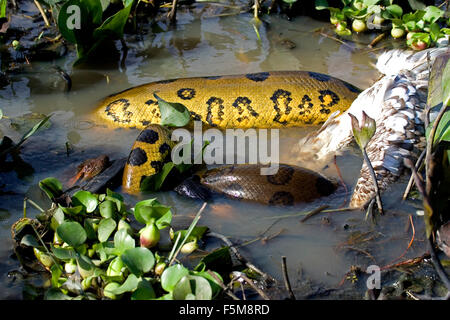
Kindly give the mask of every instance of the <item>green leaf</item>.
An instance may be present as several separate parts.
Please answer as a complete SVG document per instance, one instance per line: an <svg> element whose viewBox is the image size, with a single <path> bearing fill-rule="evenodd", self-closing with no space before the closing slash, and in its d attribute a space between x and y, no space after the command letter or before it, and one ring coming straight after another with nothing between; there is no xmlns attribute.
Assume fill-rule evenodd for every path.
<svg viewBox="0 0 450 320"><path fill-rule="evenodd" d="M88 218L84 220L84 228L87 234L88 239L93 240L97 239L97 234L95 224L99 225L98 224L100 220L98 219L96 219Z"/></svg>
<svg viewBox="0 0 450 320"><path fill-rule="evenodd" d="M174 103L168 102L162 99L154 93L154 97L157 99L160 111L161 116L161 120L160 124L172 127L182 127L186 125L190 122L190 118L191 118L189 110L183 105L179 103Z"/></svg>
<svg viewBox="0 0 450 320"><path fill-rule="evenodd" d="M108 188L106 190L106 194L108 197L116 199L122 202L124 201L124 199L122 195L113 191Z"/></svg>
<svg viewBox="0 0 450 320"><path fill-rule="evenodd" d="M74 206L80 205L80 204L84 206L86 208L86 212L88 213L92 213L97 207L98 203L98 198L88 191L81 190L77 192L72 196L72 202Z"/></svg>
<svg viewBox="0 0 450 320"><path fill-rule="evenodd" d="M197 276L188 275L185 276L178 282L173 291L173 298L176 300L184 300L188 299L203 300L212 300L212 291L211 287L209 283L205 278Z"/></svg>
<svg viewBox="0 0 450 320"><path fill-rule="evenodd" d="M76 258L76 254L74 249L70 248L64 248L54 247L52 244L51 246L51 250L55 257L61 260L67 260L74 259Z"/></svg>
<svg viewBox="0 0 450 320"><path fill-rule="evenodd" d="M142 279L139 283L137 288L133 293L131 297L131 300L150 300L155 299L156 295L150 282L144 279Z"/></svg>
<svg viewBox="0 0 450 320"><path fill-rule="evenodd" d="M114 231L116 229L117 223L112 218L108 218L106 219L102 219L99 224L98 231L98 238L100 242L104 242L107 241L110 236Z"/></svg>
<svg viewBox="0 0 450 320"><path fill-rule="evenodd" d="M441 141L450 141L450 110L449 110L445 112L438 125L434 136L434 145L438 144ZM429 126L426 131L426 136L428 140L429 135L434 124L434 120Z"/></svg>
<svg viewBox="0 0 450 320"><path fill-rule="evenodd" d="M60 286L59 279L62 274L62 267L59 265L56 264L52 265L50 269L52 277L51 278L52 287L56 288Z"/></svg>
<svg viewBox="0 0 450 320"><path fill-rule="evenodd" d="M5 18L6 16L6 10L7 4L7 0L0 0L0 18ZM0 111L0 120L1 118L1 109Z"/></svg>
<svg viewBox="0 0 450 320"><path fill-rule="evenodd" d="M61 182L57 179L52 177L50 177L40 181L39 184L40 189L44 191L51 200L57 198L62 195L63 191L62 190L62 186Z"/></svg>
<svg viewBox="0 0 450 320"><path fill-rule="evenodd" d="M425 8L425 14L423 17L424 22L433 23L435 22L444 15L444 11L434 6L429 6Z"/></svg>
<svg viewBox="0 0 450 320"><path fill-rule="evenodd" d="M217 280L207 272L205 271L198 272L194 270L191 274L205 278L209 283L212 290L212 298L216 297L222 290L222 288ZM213 272L217 277L221 281L223 282L223 279L219 273L215 272Z"/></svg>
<svg viewBox="0 0 450 320"><path fill-rule="evenodd" d="M92 23L96 25L100 25L102 22L102 18L103 10L101 2L98 0L81 0L88 13L90 21L92 21Z"/></svg>
<svg viewBox="0 0 450 320"><path fill-rule="evenodd" d="M139 247L135 248L128 249L122 254L121 258L124 263L130 271L132 273L139 277L148 272L153 268L155 261L154 257L152 252L146 248Z"/></svg>
<svg viewBox="0 0 450 320"><path fill-rule="evenodd" d="M100 203L99 208L100 213L102 217L107 218L113 218L115 217L115 213L117 209L117 207L116 203L110 200L105 200L104 202Z"/></svg>
<svg viewBox="0 0 450 320"><path fill-rule="evenodd" d="M166 216L170 211L170 219L171 217L171 213L170 208L162 205L155 198L151 199L145 200L138 202L135 206L134 211L134 215L137 221L143 224L147 224L151 223L155 221L159 229L158 220L159 218L166 217L163 219L167 220L168 216Z"/></svg>
<svg viewBox="0 0 450 320"><path fill-rule="evenodd" d="M88 43L91 41L90 37L91 35L89 34L91 30L89 15L85 5L82 4L80 0L67 0L61 8L59 12L57 22L59 30L62 36L68 41L72 43L80 46L84 43ZM75 19L79 19L79 26L76 25L77 20ZM79 8L79 17L77 17L78 10ZM84 31L84 39L83 37L83 33Z"/></svg>
<svg viewBox="0 0 450 320"><path fill-rule="evenodd" d="M127 6L115 14L111 16L103 22L103 24L94 31L93 36L95 39L99 40L104 37L115 37L120 39L123 38L123 30L129 16L133 1Z"/></svg>
<svg viewBox="0 0 450 320"><path fill-rule="evenodd" d="M114 240L114 246L116 250L115 252L117 255L121 255L123 253L128 249L134 248L135 246L135 241L128 233L126 229L121 229L115 233Z"/></svg>
<svg viewBox="0 0 450 320"><path fill-rule="evenodd" d="M450 61L448 61L443 72L442 77L442 81L443 105L444 107L450 105Z"/></svg>
<svg viewBox="0 0 450 320"><path fill-rule="evenodd" d="M59 208L65 213L69 215L75 215L81 213L83 210L84 209L82 205L81 205L74 207L64 207L59 204L58 203Z"/></svg>
<svg viewBox="0 0 450 320"><path fill-rule="evenodd" d="M316 10L323 10L328 8L329 6L328 2L326 1L328 0L315 0L315 6Z"/></svg>
<svg viewBox="0 0 450 320"><path fill-rule="evenodd" d="M21 239L20 244L22 245L30 247L40 247L39 243L38 242L35 237L30 234L27 234Z"/></svg>
<svg viewBox="0 0 450 320"><path fill-rule="evenodd" d="M58 234L64 242L68 243L70 246L75 247L79 246L85 242L87 237L86 233L82 226L77 222L64 222L64 223L59 226L58 225L57 232Z"/></svg>
<svg viewBox="0 0 450 320"><path fill-rule="evenodd" d="M397 18L401 18L401 17L403 13L403 9L398 5L394 4L386 7L386 11L393 17Z"/></svg>
<svg viewBox="0 0 450 320"><path fill-rule="evenodd" d="M168 175L175 166L176 165L172 162L167 162L169 163L165 163L161 171L157 173L150 176L145 177L141 183L140 188L141 191L155 192L159 191Z"/></svg>
<svg viewBox="0 0 450 320"><path fill-rule="evenodd" d="M50 119L51 115L50 115L46 117L34 126L26 133L23 136L20 141L16 146L17 147L19 146L35 133L43 126L44 126L49 119Z"/></svg>
<svg viewBox="0 0 450 320"><path fill-rule="evenodd" d="M132 274L130 274L122 285L110 291L114 294L117 295L118 295L122 294L126 292L132 292L137 289L140 281L136 275Z"/></svg>
<svg viewBox="0 0 450 320"><path fill-rule="evenodd" d="M180 279L189 274L189 270L182 265L180 264L176 264L164 270L163 274L161 276L161 285L164 290L168 292L172 292L174 289L176 285L180 280Z"/></svg>
<svg viewBox="0 0 450 320"><path fill-rule="evenodd" d="M56 288L52 288L47 291L46 291L44 296L44 300L72 300L72 298L71 297L67 295L62 293L61 290L60 290Z"/></svg>

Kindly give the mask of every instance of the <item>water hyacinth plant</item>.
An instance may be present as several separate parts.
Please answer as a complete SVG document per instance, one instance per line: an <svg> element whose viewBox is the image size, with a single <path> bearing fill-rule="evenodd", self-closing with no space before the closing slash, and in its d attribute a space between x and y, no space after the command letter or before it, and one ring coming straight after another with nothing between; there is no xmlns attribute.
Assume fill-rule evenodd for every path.
<svg viewBox="0 0 450 320"><path fill-rule="evenodd" d="M196 227L197 223L204 205L189 229L174 231L172 225L172 210L155 199L141 200L132 209L127 209L122 196L108 189L105 194L94 194L84 190L76 192L68 201L59 181L53 177L40 181L39 186L52 202L51 208L38 215L37 219L23 218L11 228L17 244L15 252L18 257L34 258L51 275L51 286L45 289L44 295L45 299L128 299L137 300L160 299L213 299L222 292L221 284L223 277L216 272L213 278L208 267L214 263L214 258L203 259L198 266L191 270L176 261L178 253L190 253L199 247L197 243L207 231L207 227ZM158 245L161 237L160 230L171 226L171 235L177 238L170 252L164 252ZM218 256L213 252L211 257Z"/></svg>

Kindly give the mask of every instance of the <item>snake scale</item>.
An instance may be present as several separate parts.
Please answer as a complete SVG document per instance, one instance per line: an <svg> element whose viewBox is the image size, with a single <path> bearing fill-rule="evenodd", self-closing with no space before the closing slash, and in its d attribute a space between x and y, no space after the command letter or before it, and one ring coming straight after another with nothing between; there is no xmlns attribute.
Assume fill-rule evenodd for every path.
<svg viewBox="0 0 450 320"><path fill-rule="evenodd" d="M322 124L336 111L345 112L361 90L348 83L328 75L314 72L300 71L284 71L280 72L264 72L241 75L204 77L165 80L146 84L126 90L108 97L99 104L96 114L114 126L143 129L133 146L124 171L123 190L129 193L137 193L142 179L158 172L162 167L165 158L169 155L172 144L169 131L160 125L161 115L155 93L161 98L169 102L181 103L187 107L193 120L200 120L207 126L221 129L232 128L278 128ZM318 174L311 173L310 179L304 179L304 187L314 189L316 198L324 194L317 187L317 181L324 178ZM269 204L272 197L265 196L263 200L255 189L249 188L243 197ZM285 187L294 195L300 192L298 179L290 179L291 183L286 183ZM242 184L263 183L254 176L243 179L241 175L238 179ZM302 176L302 168L292 167L291 176ZM309 201L309 197L295 200ZM238 170L235 174L244 172Z"/></svg>

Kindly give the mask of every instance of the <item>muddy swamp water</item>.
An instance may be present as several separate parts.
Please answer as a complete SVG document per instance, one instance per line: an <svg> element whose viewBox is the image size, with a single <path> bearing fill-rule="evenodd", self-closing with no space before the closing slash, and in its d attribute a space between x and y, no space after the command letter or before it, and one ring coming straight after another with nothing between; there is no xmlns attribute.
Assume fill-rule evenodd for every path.
<svg viewBox="0 0 450 320"><path fill-rule="evenodd" d="M50 280L41 274L22 273L18 260L14 258L10 228L24 213L24 198L29 198L45 209L51 204L37 184L46 177L55 177L64 182L74 175L77 167L84 160L106 154L112 159L126 158L140 130L134 129L112 129L93 119L92 112L100 99L130 87L154 81L188 77L241 74L264 71L307 70L332 75L365 90L381 76L373 66L380 51L366 47L374 38L373 33L355 36L354 41L338 42L328 30L329 24L306 16L298 16L289 20L283 15L266 15L259 30L259 40L251 23L252 13L237 14L242 3L233 0L230 5L195 3L178 7L176 26L169 26L164 18L151 24L137 23L138 32L124 34L128 49L125 54L117 40L117 50L111 50L111 62L75 68L73 64L77 57L73 47L53 49L58 53L53 57L24 62L20 50L13 50L10 45L12 38L0 50L2 72L8 71L8 81L0 84L0 106L5 116L0 122L0 137L8 136L15 141L44 115L52 114L50 122L24 143L20 152L20 159L12 169L0 171L0 299L21 299L29 297L33 286L41 286ZM280 162L304 166L339 180L338 168L348 190L340 186L332 196L292 207L272 207L226 199L216 199L207 206L199 223L230 238L248 260L276 278L282 288L283 279L281 257L287 256L287 269L294 293L298 299L363 299L367 290L365 269L372 264L382 268L394 262L422 256L426 250L423 218L415 214L421 205L401 200L409 175L394 183L382 196L385 214L374 221L362 211L323 213L301 222L302 217L276 218L314 209L326 203L332 208L342 207L349 198L363 162L360 152L356 147L346 152L324 168L310 162L300 163L290 152L293 144L316 127L284 129L280 131ZM169 191L124 197L129 206L141 200L157 197L160 202L171 207L174 215L172 224L187 227L202 203ZM39 37L44 24L33 1L18 1L19 10L11 21L9 32L16 32L25 46ZM386 269L381 274L382 286L397 285L393 287L412 286L420 293L443 289L435 285L436 277L426 263L420 271L421 277L418 283L400 283L408 274L406 270ZM182 263L194 265L199 256L220 246L216 239L208 238L197 252L182 257ZM67 83L57 70L64 70L71 77L71 90L67 91ZM39 211L27 204L26 215L33 218ZM380 46L401 46L393 40L382 42ZM285 294L278 294L275 299L285 299ZM247 298L259 299L257 294Z"/></svg>

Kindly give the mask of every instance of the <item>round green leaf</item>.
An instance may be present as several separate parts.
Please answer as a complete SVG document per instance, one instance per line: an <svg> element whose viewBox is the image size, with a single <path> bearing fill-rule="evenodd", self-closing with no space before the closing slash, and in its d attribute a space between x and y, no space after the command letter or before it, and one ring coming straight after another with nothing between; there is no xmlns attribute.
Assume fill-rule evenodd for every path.
<svg viewBox="0 0 450 320"><path fill-rule="evenodd" d="M212 298L212 291L211 287L209 283L205 278L197 276L189 275L185 276L178 282L173 291L173 298L176 300L211 300Z"/></svg>
<svg viewBox="0 0 450 320"><path fill-rule="evenodd" d="M83 211L83 207L82 205L73 207L64 207L58 204L59 208L63 211L63 213L70 215L75 215L81 213Z"/></svg>
<svg viewBox="0 0 450 320"><path fill-rule="evenodd" d="M135 248L128 249L122 254L121 258L124 263L130 271L132 273L139 277L148 272L154 267L155 259L152 252L146 248L139 247Z"/></svg>
<svg viewBox="0 0 450 320"><path fill-rule="evenodd" d="M62 189L62 185L60 181L59 180L55 178L50 177L45 179L44 179L39 182L39 186L47 195L51 200L58 197L63 193Z"/></svg>
<svg viewBox="0 0 450 320"><path fill-rule="evenodd" d="M83 205L86 209L86 212L89 213L93 212L96 208L98 204L98 201L96 197L91 193L87 191L81 190L77 192L72 196L72 201L75 205L79 205L79 204Z"/></svg>
<svg viewBox="0 0 450 320"><path fill-rule="evenodd" d="M100 242L104 242L107 241L110 236L114 231L117 225L117 223L112 218L108 218L106 219L102 219L99 224L98 231L98 238Z"/></svg>
<svg viewBox="0 0 450 320"><path fill-rule="evenodd" d="M102 217L107 218L114 218L115 213L117 208L116 203L110 200L106 200L99 205L99 210Z"/></svg>
<svg viewBox="0 0 450 320"><path fill-rule="evenodd" d="M163 274L161 276L161 285L164 290L168 292L172 292L180 279L189 274L189 270L180 264L176 264L164 270Z"/></svg>
<svg viewBox="0 0 450 320"><path fill-rule="evenodd" d="M61 239L65 242L69 244L70 246L75 247L79 246L86 241L87 235L85 231L81 225L77 222L64 222L57 228L57 232Z"/></svg>
<svg viewBox="0 0 450 320"><path fill-rule="evenodd" d="M144 279L139 282L138 288L132 293L131 300L149 300L153 299L157 296L156 295L150 282Z"/></svg>
<svg viewBox="0 0 450 320"><path fill-rule="evenodd" d="M134 248L135 246L135 241L128 233L126 229L121 229L115 233L114 240L114 246L116 250L115 252L118 256L124 252L128 249Z"/></svg>

